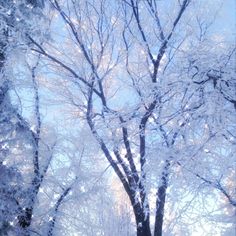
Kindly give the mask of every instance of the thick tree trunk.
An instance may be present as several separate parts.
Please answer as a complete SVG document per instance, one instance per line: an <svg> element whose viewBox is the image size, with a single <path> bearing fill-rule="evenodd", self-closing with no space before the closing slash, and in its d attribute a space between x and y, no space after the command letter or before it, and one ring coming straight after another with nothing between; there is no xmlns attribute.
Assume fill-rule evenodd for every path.
<svg viewBox="0 0 236 236"><path fill-rule="evenodd" d="M137 236L151 236L151 233L150 224L149 220L141 219L140 219L138 224L136 221L137 225Z"/></svg>
<svg viewBox="0 0 236 236"><path fill-rule="evenodd" d="M150 217L148 213L146 216L143 208L139 202L138 204L135 200L135 194L134 192L130 195L128 195L131 201L135 218L136 224L137 236L151 236L150 221Z"/></svg>

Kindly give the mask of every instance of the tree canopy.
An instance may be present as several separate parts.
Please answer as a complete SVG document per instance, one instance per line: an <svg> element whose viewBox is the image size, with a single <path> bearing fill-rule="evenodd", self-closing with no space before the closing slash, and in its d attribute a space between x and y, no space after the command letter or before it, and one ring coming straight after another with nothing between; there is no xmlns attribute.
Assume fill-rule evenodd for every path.
<svg viewBox="0 0 236 236"><path fill-rule="evenodd" d="M235 131L236 91L235 68L236 51L234 41L228 31L229 27L225 21L225 29L220 29L219 20L228 4L222 1L173 0L169 1L137 0L87 0L81 1L67 0L23 1L0 1L0 18L1 22L0 43L0 207L0 235L116 235L128 236L215 235L233 235L236 207L235 184Z"/></svg>

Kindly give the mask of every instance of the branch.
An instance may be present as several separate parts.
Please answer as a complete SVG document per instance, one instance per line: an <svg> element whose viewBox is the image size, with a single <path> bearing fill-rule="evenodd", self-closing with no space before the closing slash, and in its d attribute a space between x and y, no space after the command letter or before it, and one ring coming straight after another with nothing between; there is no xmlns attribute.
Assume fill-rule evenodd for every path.
<svg viewBox="0 0 236 236"><path fill-rule="evenodd" d="M119 118L121 122L122 127L122 131L123 137L124 142L127 154L127 158L130 165L130 166L132 173L134 176L136 183L138 183L138 175L137 171L133 158L133 154L132 154L130 145L128 131L127 127L125 127L125 123L124 119L120 116Z"/></svg>
<svg viewBox="0 0 236 236"><path fill-rule="evenodd" d="M53 232L55 225L57 217L57 214L60 206L63 202L63 201L67 195L68 195L72 188L72 186L70 186L66 188L61 195L57 201L54 208L53 216L49 224L48 236L53 236Z"/></svg>
<svg viewBox="0 0 236 236"><path fill-rule="evenodd" d="M135 5L133 0L131 0L131 4L133 12L134 15L136 20L139 31L144 42L148 52L148 54L153 64L155 64L155 60L152 54L148 43L147 40L146 36L142 27L141 24L139 16L139 13L138 4Z"/></svg>
<svg viewBox="0 0 236 236"><path fill-rule="evenodd" d="M60 60L49 54L42 48L42 46L37 43L32 37L28 35L28 37L30 40L38 49L36 49L32 48L31 50L36 52L40 54L45 56L50 59L54 62L59 65L67 71L71 73L73 76L74 77L82 82L88 87L90 88L92 87L90 83L87 82L84 78L79 76L74 70L62 62ZM94 88L93 87L94 92L100 97L101 97L101 95L99 91Z"/></svg>
<svg viewBox="0 0 236 236"><path fill-rule="evenodd" d="M152 82L155 83L157 82L157 75L160 64L161 61L166 51L168 44L168 43L172 37L173 33L181 18L184 12L189 4L191 0L184 0L183 4L182 4L178 14L173 24L172 29L167 37L163 42L159 50L157 58L154 63L154 69L152 77Z"/></svg>
<svg viewBox="0 0 236 236"><path fill-rule="evenodd" d="M54 7L60 14L64 21L69 27L70 28L72 33L75 38L75 39L79 45L80 49L81 49L86 60L90 66L93 73L96 76L99 88L100 91L99 96L101 99L103 106L106 107L106 101L101 80L96 70L96 68L93 61L89 56L84 44L80 38L79 37L76 28L70 18L61 8L57 0L50 0L51 3Z"/></svg>
<svg viewBox="0 0 236 236"><path fill-rule="evenodd" d="M196 176L197 178L201 179L204 183L208 184L208 185L213 187L219 191L227 198L229 203L234 207L236 208L236 198L235 200L233 199L232 198L226 191L218 180L215 182L212 181L207 179L199 174L194 172L190 170L185 167L178 161L177 163L176 161L177 164L188 171L192 174Z"/></svg>

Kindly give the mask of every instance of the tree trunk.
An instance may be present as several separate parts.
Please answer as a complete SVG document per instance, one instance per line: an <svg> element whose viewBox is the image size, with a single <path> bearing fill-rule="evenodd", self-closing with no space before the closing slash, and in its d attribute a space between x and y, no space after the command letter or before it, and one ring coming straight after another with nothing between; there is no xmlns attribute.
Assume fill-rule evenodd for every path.
<svg viewBox="0 0 236 236"><path fill-rule="evenodd" d="M149 220L142 219L144 220L140 220L138 224L137 222L137 236L151 236L150 224Z"/></svg>
<svg viewBox="0 0 236 236"><path fill-rule="evenodd" d="M167 186L163 185L158 188L158 194L156 204L156 214L155 223L154 236L162 236L163 225L164 211L165 202L166 196L166 190Z"/></svg>
<svg viewBox="0 0 236 236"><path fill-rule="evenodd" d="M145 215L144 211L142 206L136 202L135 201L134 195L128 197L130 197L130 198L133 209L133 210L135 217L137 233L137 236L151 236L150 222L150 218L149 214L147 215Z"/></svg>
<svg viewBox="0 0 236 236"><path fill-rule="evenodd" d="M154 236L162 236L163 227L164 211L165 204L166 198L166 190L168 186L168 180L170 163L169 160L166 160L166 161L163 172L162 173L162 179L161 177L162 182L161 186L158 189L157 193L156 208L155 226L154 231Z"/></svg>

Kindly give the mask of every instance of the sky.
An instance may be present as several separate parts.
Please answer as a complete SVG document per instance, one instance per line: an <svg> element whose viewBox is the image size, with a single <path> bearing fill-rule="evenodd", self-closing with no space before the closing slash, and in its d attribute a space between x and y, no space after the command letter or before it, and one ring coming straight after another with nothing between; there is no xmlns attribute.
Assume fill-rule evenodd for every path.
<svg viewBox="0 0 236 236"><path fill-rule="evenodd" d="M222 8L220 16L216 19L216 27L218 27L218 30L225 29L226 32L228 36L232 39L236 40L236 0L223 0Z"/></svg>

